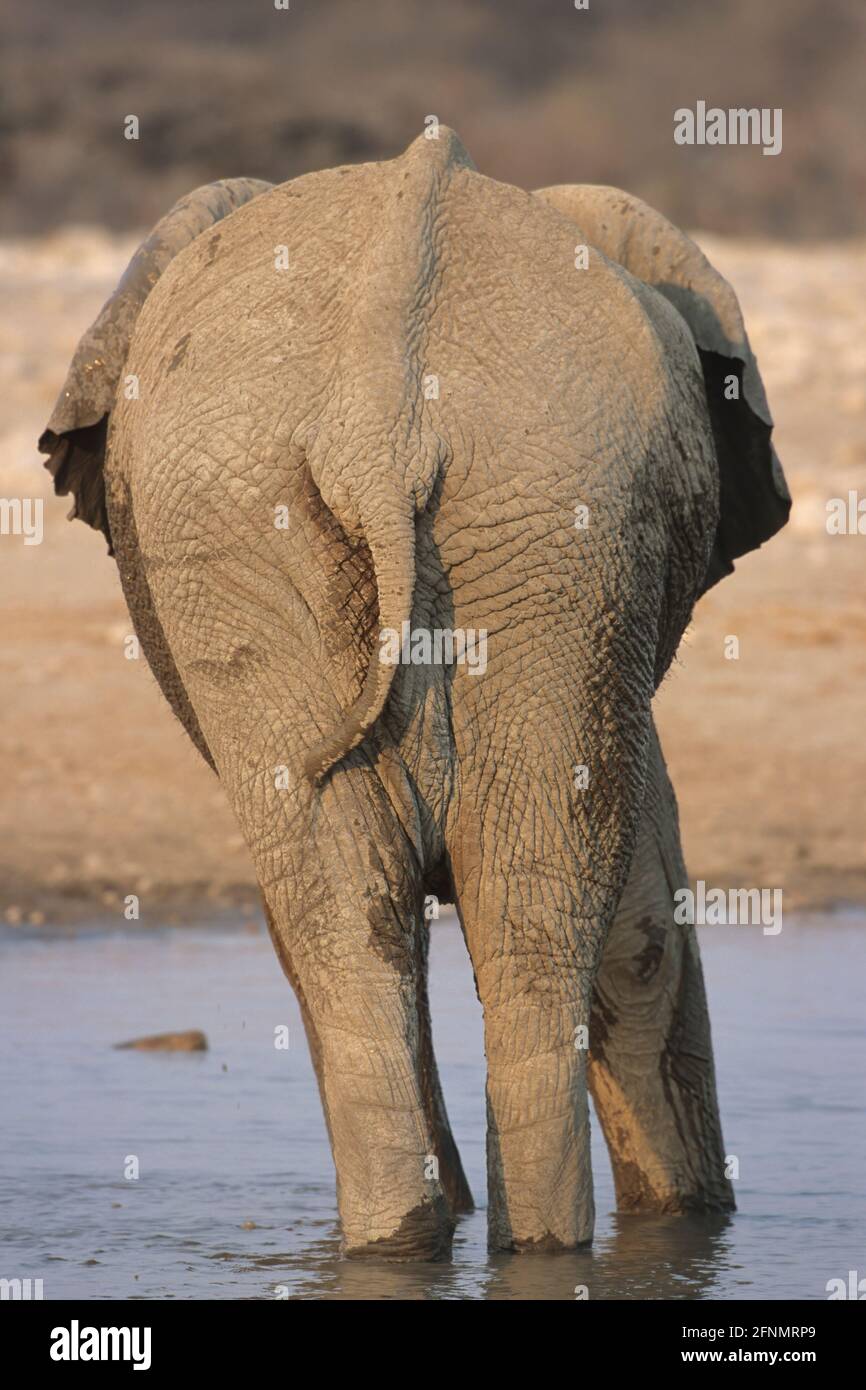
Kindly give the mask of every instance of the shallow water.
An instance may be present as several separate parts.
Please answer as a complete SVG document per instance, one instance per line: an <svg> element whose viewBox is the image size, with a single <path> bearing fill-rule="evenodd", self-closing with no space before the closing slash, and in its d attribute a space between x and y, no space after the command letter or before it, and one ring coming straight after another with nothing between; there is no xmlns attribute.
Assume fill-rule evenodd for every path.
<svg viewBox="0 0 866 1390"><path fill-rule="evenodd" d="M273 1297L355 1299L572 1299L579 1284L594 1298L826 1299L826 1282L856 1269L866 1276L866 1086L863 1075L863 982L866 975L866 920L853 914L800 923L787 920L780 936L765 938L757 927L703 928L700 937L708 980L727 1152L739 1156L738 1212L730 1219L616 1217L608 1162L597 1124L592 1138L598 1221L593 1251L549 1257L488 1257L485 1246L483 1055L480 1012L460 931L452 917L433 926L431 989L436 1044L451 1120L479 1209L460 1223L451 1265L354 1264L340 1260L333 1175L318 1097L296 1004L266 937L217 927L59 932L5 929L0 937L0 1277L43 1278L45 1298L132 1299ZM112 1050L113 1043L142 1034L201 1027L211 1042L207 1054L151 1054ZM274 1048L274 1028L285 1023L291 1031L289 1051ZM139 1159L138 1181L122 1176L128 1154Z"/></svg>

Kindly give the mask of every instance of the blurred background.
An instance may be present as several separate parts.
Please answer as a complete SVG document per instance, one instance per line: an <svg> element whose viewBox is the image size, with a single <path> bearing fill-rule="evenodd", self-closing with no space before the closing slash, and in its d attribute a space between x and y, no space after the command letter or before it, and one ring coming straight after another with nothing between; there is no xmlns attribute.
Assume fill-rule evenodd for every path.
<svg viewBox="0 0 866 1390"><path fill-rule="evenodd" d="M479 168L492 177L530 187L559 182L600 182L626 186L682 225L725 232L794 237L846 235L860 231L866 198L864 44L866 13L862 0L595 0L581 13L565 0L292 0L290 10L276 10L271 0L151 0L133 5L97 0L31 5L2 0L4 67L0 112L0 217L7 232L33 232L75 221L117 228L151 225L181 193L215 178L246 174L279 182L327 165L396 156L417 133L427 113L457 127ZM785 158L762 158L749 149L678 148L672 141L672 111L699 98L711 105L783 107ZM139 116L143 136L137 144L122 139L122 119L129 112Z"/></svg>

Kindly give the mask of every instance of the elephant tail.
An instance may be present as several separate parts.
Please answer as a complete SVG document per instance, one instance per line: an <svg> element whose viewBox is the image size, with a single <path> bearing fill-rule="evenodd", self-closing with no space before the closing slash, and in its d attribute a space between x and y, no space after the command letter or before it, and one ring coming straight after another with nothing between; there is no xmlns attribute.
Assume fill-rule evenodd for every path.
<svg viewBox="0 0 866 1390"><path fill-rule="evenodd" d="M389 658L386 640L395 633L399 652L404 623L411 621L415 579L415 544L414 501L401 489L394 489L366 517L362 514L361 528L370 552L378 597L377 641L371 655L361 691L337 727L309 750L304 765L306 776L315 784L321 782L333 766L361 742L382 714L393 683L397 662Z"/></svg>
<svg viewBox="0 0 866 1390"><path fill-rule="evenodd" d="M348 533L363 536L369 548L378 596L378 648L371 655L362 690L338 727L310 751L304 764L308 777L315 782L361 741L382 714L393 684L404 623L411 622L415 575L415 516L428 505L449 448L428 415L422 390L429 317L441 271L439 248L444 205L453 178L475 168L457 136L443 125L434 139L419 136L401 158L384 165L384 181L376 190L376 220L367 237L359 291L347 317L342 362L353 365L340 397L355 403L354 438L389 440L362 485L355 473L356 450L342 455L339 443L346 426L339 414L325 421L321 443L307 460L324 500Z"/></svg>

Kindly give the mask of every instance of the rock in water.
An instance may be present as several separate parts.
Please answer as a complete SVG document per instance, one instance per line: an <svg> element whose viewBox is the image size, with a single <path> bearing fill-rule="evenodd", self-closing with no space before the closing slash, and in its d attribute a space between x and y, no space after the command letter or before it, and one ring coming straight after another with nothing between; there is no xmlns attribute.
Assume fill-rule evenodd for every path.
<svg viewBox="0 0 866 1390"><path fill-rule="evenodd" d="M130 1049L146 1051L190 1052L207 1050L208 1046L205 1034L197 1029L189 1031L159 1034L142 1037L114 1045L115 1050Z"/></svg>

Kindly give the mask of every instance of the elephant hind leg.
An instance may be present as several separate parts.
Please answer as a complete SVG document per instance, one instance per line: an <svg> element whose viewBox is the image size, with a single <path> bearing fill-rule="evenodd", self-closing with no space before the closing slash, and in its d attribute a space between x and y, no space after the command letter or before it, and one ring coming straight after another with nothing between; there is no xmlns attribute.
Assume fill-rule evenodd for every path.
<svg viewBox="0 0 866 1390"><path fill-rule="evenodd" d="M344 1253L349 1257L395 1260L436 1260L449 1258L454 1223L441 1173L436 1132L428 1116L419 1048L423 1030L417 1009L426 925L420 921L420 884L416 866L377 773L361 757L320 789L278 789L275 779L261 773L278 765L281 747L252 738L228 746L219 770L248 842L268 908L268 924L279 957L298 998L317 1075L334 1160ZM271 739L265 717L253 723Z"/></svg>
<svg viewBox="0 0 866 1390"><path fill-rule="evenodd" d="M481 798L469 797L455 839L458 910L471 957L484 1018L487 1085L488 1238L490 1249L542 1253L577 1247L591 1241L594 1222L585 1052L574 1045L578 1030L586 1030L590 1017L592 975L591 944L584 943L576 932L570 881L577 876L571 863L553 863L554 848L540 851L548 871L540 874L534 862L498 859L499 842L473 812Z"/></svg>
<svg viewBox="0 0 866 1390"><path fill-rule="evenodd" d="M726 1175L705 987L694 927L674 924L674 891L687 885L680 845L676 803L657 737L653 729L645 807L628 881L607 939L596 981L590 1028L589 1084L611 1157L618 1208L622 1211L730 1210L736 1204Z"/></svg>
<svg viewBox="0 0 866 1390"><path fill-rule="evenodd" d="M419 1081L422 1105L432 1139L431 1154L437 1158L439 1179L452 1218L474 1210L474 1202L448 1118L434 1051L427 988L427 968L429 952L428 932L425 927L421 936L416 991ZM321 1040L299 978L267 902L262 896L263 908L271 940L286 976L297 998L332 1145L333 1141L325 1087Z"/></svg>

